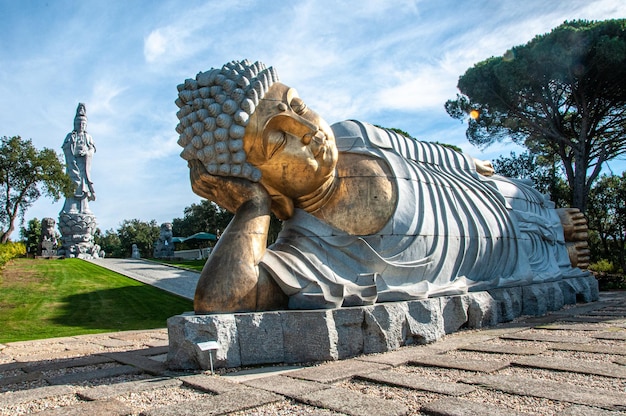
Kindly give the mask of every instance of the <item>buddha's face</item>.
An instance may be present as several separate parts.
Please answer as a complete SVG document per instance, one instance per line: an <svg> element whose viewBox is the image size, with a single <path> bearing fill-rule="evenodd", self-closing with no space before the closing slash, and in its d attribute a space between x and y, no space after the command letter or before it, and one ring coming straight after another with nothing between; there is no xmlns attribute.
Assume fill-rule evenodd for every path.
<svg viewBox="0 0 626 416"><path fill-rule="evenodd" d="M333 133L329 125L316 113L307 107L294 89L280 83L274 83L259 102L246 128L244 143L248 161L259 168L262 174L261 183L269 186L287 197L295 199L312 193L326 182L334 175L338 155Z"/></svg>

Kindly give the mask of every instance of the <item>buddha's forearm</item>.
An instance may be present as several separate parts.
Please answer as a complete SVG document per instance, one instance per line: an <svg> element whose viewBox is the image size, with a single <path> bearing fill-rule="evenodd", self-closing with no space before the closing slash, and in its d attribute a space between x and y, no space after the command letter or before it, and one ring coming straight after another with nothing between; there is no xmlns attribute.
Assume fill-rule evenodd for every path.
<svg viewBox="0 0 626 416"><path fill-rule="evenodd" d="M210 313L244 311L256 310L259 273L258 264L265 251L270 220L270 206L269 201L250 200L241 205L235 216L222 235L210 256L203 270L195 293L194 306L196 313Z"/></svg>

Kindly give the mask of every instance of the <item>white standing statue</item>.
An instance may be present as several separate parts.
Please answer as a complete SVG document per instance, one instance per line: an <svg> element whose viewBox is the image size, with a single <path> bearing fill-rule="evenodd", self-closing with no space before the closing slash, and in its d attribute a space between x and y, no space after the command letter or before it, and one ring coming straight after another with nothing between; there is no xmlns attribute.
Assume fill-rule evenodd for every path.
<svg viewBox="0 0 626 416"><path fill-rule="evenodd" d="M73 193L67 197L63 208L59 216L59 227L61 231L63 248L58 252L66 257L95 258L100 256L100 247L94 244L94 235L96 228L96 219L89 207L88 201L94 201L96 197L91 176L91 164L93 156L96 150L93 138L86 130L87 120L85 104L79 102L74 120L74 129L66 137L62 146L66 162L66 172L75 185Z"/></svg>

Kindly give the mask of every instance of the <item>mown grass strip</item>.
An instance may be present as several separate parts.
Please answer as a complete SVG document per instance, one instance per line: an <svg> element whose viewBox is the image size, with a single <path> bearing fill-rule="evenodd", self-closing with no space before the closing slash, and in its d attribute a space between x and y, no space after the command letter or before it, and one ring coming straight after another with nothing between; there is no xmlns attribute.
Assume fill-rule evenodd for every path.
<svg viewBox="0 0 626 416"><path fill-rule="evenodd" d="M192 302L84 261L77 259L53 260L40 260L20 258L10 261L0 273L0 342L7 342L115 331L160 328L165 327L167 318L193 309Z"/></svg>

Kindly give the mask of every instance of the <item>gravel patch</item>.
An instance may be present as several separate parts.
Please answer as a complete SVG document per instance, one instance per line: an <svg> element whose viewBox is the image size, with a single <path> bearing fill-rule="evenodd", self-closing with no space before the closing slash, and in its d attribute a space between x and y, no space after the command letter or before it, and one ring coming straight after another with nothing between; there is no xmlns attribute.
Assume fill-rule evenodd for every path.
<svg viewBox="0 0 626 416"><path fill-rule="evenodd" d="M276 416L299 415L332 416L345 416L345 414L336 412L326 409L322 409L312 406L290 400L286 400L261 406L243 411L229 413L228 416Z"/></svg>
<svg viewBox="0 0 626 416"><path fill-rule="evenodd" d="M185 387L173 387L140 392L134 392L115 397L115 399L130 406L133 411L132 415L137 415L146 410L176 404L187 401L201 400L209 396L214 395Z"/></svg>
<svg viewBox="0 0 626 416"><path fill-rule="evenodd" d="M0 407L0 416L14 416L33 413L76 404L81 402L74 393L69 395L56 396L43 399L39 399L23 403Z"/></svg>

